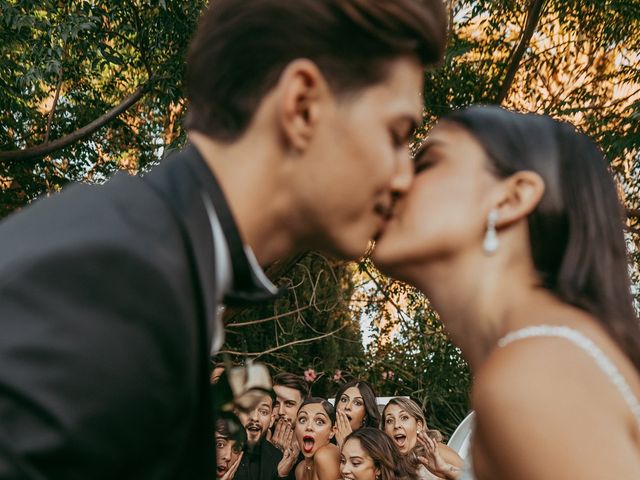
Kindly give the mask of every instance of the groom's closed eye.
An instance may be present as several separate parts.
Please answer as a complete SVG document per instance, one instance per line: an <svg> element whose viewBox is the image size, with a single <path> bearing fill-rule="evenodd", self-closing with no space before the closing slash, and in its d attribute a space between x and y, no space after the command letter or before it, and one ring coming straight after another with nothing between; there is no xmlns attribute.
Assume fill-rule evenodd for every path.
<svg viewBox="0 0 640 480"><path fill-rule="evenodd" d="M389 128L393 139L394 146L399 147L403 147L407 146L411 136L417 127L416 120L410 117L404 117Z"/></svg>

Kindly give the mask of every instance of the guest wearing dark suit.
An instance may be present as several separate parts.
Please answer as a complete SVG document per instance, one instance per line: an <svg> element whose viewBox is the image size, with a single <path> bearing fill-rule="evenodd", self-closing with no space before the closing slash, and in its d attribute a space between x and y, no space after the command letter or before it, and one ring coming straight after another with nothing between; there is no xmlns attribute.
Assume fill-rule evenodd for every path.
<svg viewBox="0 0 640 480"><path fill-rule="evenodd" d="M265 395L251 413L240 413L240 419L244 426L247 437L247 445L246 452L240 464L234 480L269 480L281 478L288 478L292 472L300 449L289 441L283 452L268 441L267 434L275 418L273 408L276 396L274 392L271 396ZM290 437L294 436L292 431Z"/></svg>
<svg viewBox="0 0 640 480"><path fill-rule="evenodd" d="M7 219L0 226L0 479L212 479L216 466L207 357L223 343L223 329L216 317L219 305L270 299L277 290L258 267L304 250L321 249L344 258L358 258L390 218L393 199L407 191L414 172L407 145L414 126L421 121L422 66L441 58L445 43L446 18L441 0L355 1L216 0L205 13L191 46L187 67L189 145L142 178L119 174L102 186L74 186Z"/></svg>
<svg viewBox="0 0 640 480"><path fill-rule="evenodd" d="M288 476L293 466L293 462L285 462L280 466L284 453L270 443L266 437L269 429L273 422L273 404L275 396L266 396L262 398L255 409L247 414L240 414L240 418L245 428L247 439L247 448L233 480L270 480Z"/></svg>

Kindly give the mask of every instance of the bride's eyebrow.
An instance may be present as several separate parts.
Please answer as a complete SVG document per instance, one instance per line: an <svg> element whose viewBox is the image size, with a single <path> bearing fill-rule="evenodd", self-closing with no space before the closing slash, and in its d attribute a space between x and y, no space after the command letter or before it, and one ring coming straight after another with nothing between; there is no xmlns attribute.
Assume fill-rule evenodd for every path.
<svg viewBox="0 0 640 480"><path fill-rule="evenodd" d="M421 157L425 155L427 151L436 146L441 145L444 143L438 140L425 140L427 141L423 142L421 146L419 147L414 156L414 162L419 160Z"/></svg>

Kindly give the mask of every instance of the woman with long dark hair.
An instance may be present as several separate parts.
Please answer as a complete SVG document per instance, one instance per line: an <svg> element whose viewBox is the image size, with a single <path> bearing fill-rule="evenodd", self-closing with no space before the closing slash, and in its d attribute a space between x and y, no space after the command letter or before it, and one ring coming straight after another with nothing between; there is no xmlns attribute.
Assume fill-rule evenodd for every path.
<svg viewBox="0 0 640 480"><path fill-rule="evenodd" d="M383 272L417 286L430 300L457 346L461 349L475 376L472 403L477 415L471 450L476 479L511 479L579 478L583 480L610 478L637 478L640 470L640 324L633 310L623 229L623 214L615 185L602 154L594 142L570 125L541 115L513 113L497 107L474 107L446 116L432 131L415 158L416 177L410 193L397 201L395 211L374 251L374 260Z"/></svg>
<svg viewBox="0 0 640 480"><path fill-rule="evenodd" d="M336 420L334 407L327 400L317 397L309 397L302 402L297 414L294 433L304 459L300 461L295 470L295 480L336 480L339 476L339 450L337 446L329 442L335 434L335 424Z"/></svg>
<svg viewBox="0 0 640 480"><path fill-rule="evenodd" d="M377 405L376 393L368 382L356 379L348 382L341 386L335 397L336 419L336 441L340 448L347 435L356 430L363 427L369 427L378 428L380 420L380 414Z"/></svg>
<svg viewBox="0 0 640 480"><path fill-rule="evenodd" d="M363 427L348 435L341 450L340 465L340 471L344 480L407 480L416 478L414 473L391 439L381 431L375 428Z"/></svg>

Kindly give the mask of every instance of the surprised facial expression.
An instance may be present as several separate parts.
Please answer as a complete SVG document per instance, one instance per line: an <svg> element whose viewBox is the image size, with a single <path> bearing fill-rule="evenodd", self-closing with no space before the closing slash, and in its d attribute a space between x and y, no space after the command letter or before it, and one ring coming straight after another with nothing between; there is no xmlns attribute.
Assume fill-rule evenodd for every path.
<svg viewBox="0 0 640 480"><path fill-rule="evenodd" d="M274 414L277 419L284 417L289 419L292 423L295 422L296 416L303 399L301 392L293 388L280 385L275 385L273 388L276 394L276 399L274 405Z"/></svg>
<svg viewBox="0 0 640 480"><path fill-rule="evenodd" d="M329 417L322 404L318 403L306 404L299 410L296 421L295 432L295 436L305 458L309 458L314 456L318 449L329 443L334 434L334 427Z"/></svg>
<svg viewBox="0 0 640 480"><path fill-rule="evenodd" d="M352 430L356 430L362 427L363 425L366 412L365 404L360 390L355 386L347 389L338 400L336 407L336 411L343 411L348 417Z"/></svg>
<svg viewBox="0 0 640 480"><path fill-rule="evenodd" d="M417 432L423 428L422 422L417 420L406 412L403 408L398 405L392 404L385 408L385 415L383 420L385 433L390 436L398 447L402 454L406 454L414 448L417 442Z"/></svg>
<svg viewBox="0 0 640 480"><path fill-rule="evenodd" d="M217 478L222 478L234 463L237 459L241 452L241 449L237 448L236 442L229 438L218 433L215 434L216 448L216 474Z"/></svg>
<svg viewBox="0 0 640 480"><path fill-rule="evenodd" d="M248 414L242 413L238 414L240 419L245 428L247 436L247 443L251 446L256 445L267 432L272 423L272 399L268 396L264 396L261 400L256 408Z"/></svg>

